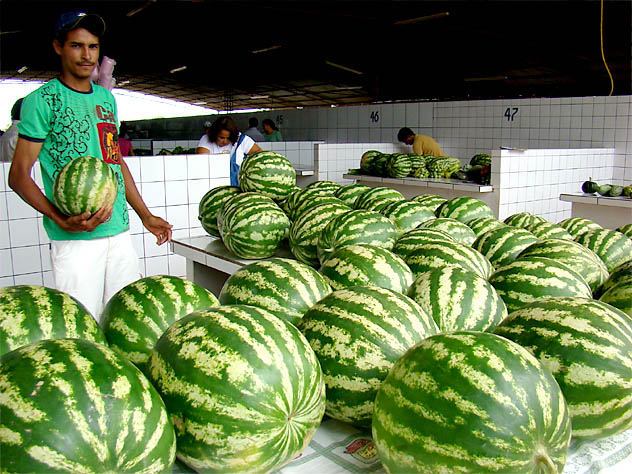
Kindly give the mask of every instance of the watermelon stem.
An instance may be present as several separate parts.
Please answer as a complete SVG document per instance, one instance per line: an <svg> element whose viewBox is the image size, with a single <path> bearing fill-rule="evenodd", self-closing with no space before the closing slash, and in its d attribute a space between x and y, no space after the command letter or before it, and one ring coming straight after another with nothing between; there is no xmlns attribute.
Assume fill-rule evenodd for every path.
<svg viewBox="0 0 632 474"><path fill-rule="evenodd" d="M540 473L544 473L559 474L559 471L557 467L550 457L548 453L545 448L541 447L536 451L534 456L536 468L536 472Z"/></svg>

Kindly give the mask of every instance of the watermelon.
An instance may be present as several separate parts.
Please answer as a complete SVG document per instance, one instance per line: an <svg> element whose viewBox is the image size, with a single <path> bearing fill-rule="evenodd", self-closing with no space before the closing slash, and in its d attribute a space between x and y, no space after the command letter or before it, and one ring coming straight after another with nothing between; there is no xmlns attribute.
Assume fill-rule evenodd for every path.
<svg viewBox="0 0 632 474"><path fill-rule="evenodd" d="M632 223L628 224L626 224L619 227L616 230L621 233L632 239Z"/></svg>
<svg viewBox="0 0 632 474"><path fill-rule="evenodd" d="M365 204L370 201L377 198L390 198L400 200L404 199L403 195L398 191L392 188L379 186L377 187L371 188L364 193L359 196L358 197L355 203L355 209L365 209Z"/></svg>
<svg viewBox="0 0 632 474"><path fill-rule="evenodd" d="M526 229L540 239L558 239L573 240L573 236L565 229L561 226L557 224L546 221L536 222L527 226Z"/></svg>
<svg viewBox="0 0 632 474"><path fill-rule="evenodd" d="M632 284L632 259L631 259L615 267L610 273L607 279L597 293L599 295L611 288L621 283Z"/></svg>
<svg viewBox="0 0 632 474"><path fill-rule="evenodd" d="M366 174L371 174L373 169L373 161L379 156L383 154L382 152L375 150L368 150L362 154L360 163L360 167L362 171Z"/></svg>
<svg viewBox="0 0 632 474"><path fill-rule="evenodd" d="M161 275L142 278L126 286L113 295L107 303L102 314L102 325L110 347L126 357L143 371L155 343L169 326L192 311L219 305L219 300L209 291L196 283L174 276Z"/></svg>
<svg viewBox="0 0 632 474"><path fill-rule="evenodd" d="M494 332L527 348L555 377L567 401L572 420L573 438L598 439L624 431L632 426L632 324L632 320L622 312L605 303L587 298L566 297L547 299L530 304L510 314Z"/></svg>
<svg viewBox="0 0 632 474"><path fill-rule="evenodd" d="M292 253L296 259L305 264L314 266L319 264L319 260L317 250L317 244L322 231L332 219L342 214L346 214L350 209L340 201L340 202L327 203L314 206L303 212L297 220L292 223L290 230L289 243Z"/></svg>
<svg viewBox="0 0 632 474"><path fill-rule="evenodd" d="M556 260L544 257L522 257L505 266L499 268L490 276L489 281L496 289L503 299L510 313L517 310L526 305L544 298L565 296L591 298L592 294L590 287L581 275L563 263Z"/></svg>
<svg viewBox="0 0 632 474"><path fill-rule="evenodd" d="M546 222L546 220L538 216L532 214L528 212L519 212L521 213L514 214L506 218L503 222L508 225L519 228L526 229L530 226L534 224L542 222Z"/></svg>
<svg viewBox="0 0 632 474"><path fill-rule="evenodd" d="M338 183L332 181L326 180L318 180L308 184L305 189L320 189L334 195L336 191L342 187L342 185Z"/></svg>
<svg viewBox="0 0 632 474"><path fill-rule="evenodd" d="M546 239L534 243L521 251L518 258L527 257L544 257L554 259L569 266L571 268L582 275L591 288L594 293L605 281L608 277L608 271L605 265L596 254L582 245L571 240L561 239Z"/></svg>
<svg viewBox="0 0 632 474"><path fill-rule="evenodd" d="M386 172L389 177L396 178L402 178L406 177L410 174L412 167L412 162L409 156L406 154L395 153L390 156L386 164Z"/></svg>
<svg viewBox="0 0 632 474"><path fill-rule="evenodd" d="M113 206L118 194L118 181L114 170L102 160L91 156L83 156L71 160L58 173L54 181L52 191L53 200L58 209L64 214L68 216L80 215L86 212L93 214L103 207Z"/></svg>
<svg viewBox="0 0 632 474"><path fill-rule="evenodd" d="M48 339L26 345L4 355L0 360L0 445L3 472L26 473L72 472L77 473L109 472L114 473L156 473L171 472L176 448L174 430L163 401L144 375L129 361L104 345L80 339Z"/></svg>
<svg viewBox="0 0 632 474"><path fill-rule="evenodd" d="M331 194L324 194L314 195L309 199L300 200L292 209L290 213L290 219L294 222L300 219L302 215L314 207L326 204L335 204L339 206L344 206L348 208L342 201ZM322 192L322 189L318 188L313 188L316 190Z"/></svg>
<svg viewBox="0 0 632 474"><path fill-rule="evenodd" d="M379 197L366 201L361 209L373 211L380 212L387 206L391 203L399 200L398 198L390 197Z"/></svg>
<svg viewBox="0 0 632 474"><path fill-rule="evenodd" d="M442 230L420 227L405 233L398 238L392 249L393 252L405 260L408 255L420 245L432 242L456 242L454 238Z"/></svg>
<svg viewBox="0 0 632 474"><path fill-rule="evenodd" d="M412 176L416 170L420 168L425 167L426 160L423 155L414 153L409 153L408 156L410 160L411 164L411 170L408 176Z"/></svg>
<svg viewBox="0 0 632 474"><path fill-rule="evenodd" d="M221 208L217 219L218 227L222 239L228 250L238 257L248 259L256 259L269 257L275 254L279 249L283 240L287 237L290 227L289 219L272 199L258 193L244 192L231 197Z"/></svg>
<svg viewBox="0 0 632 474"><path fill-rule="evenodd" d="M429 194L419 194L411 199L415 201L423 204L429 207L434 211L442 204L448 200L440 196Z"/></svg>
<svg viewBox="0 0 632 474"><path fill-rule="evenodd" d="M375 156L371 163L371 169L370 174L378 176L386 176L386 166L390 158L390 154L386 154L382 153L382 154Z"/></svg>
<svg viewBox="0 0 632 474"><path fill-rule="evenodd" d="M575 241L583 245L597 254L605 264L610 272L619 265L632 258L632 240L621 233L607 229L600 229L585 232L575 237Z"/></svg>
<svg viewBox="0 0 632 474"><path fill-rule="evenodd" d="M380 212L394 223L400 235L413 229L425 222L434 218L434 213L427 207L414 201L408 200L397 200L391 202L383 207Z"/></svg>
<svg viewBox="0 0 632 474"><path fill-rule="evenodd" d="M600 296L599 300L617 308L632 318L632 283L621 283L608 289Z"/></svg>
<svg viewBox="0 0 632 474"><path fill-rule="evenodd" d="M83 339L107 345L104 333L88 310L77 300L65 292L37 285L20 285L0 288L0 356L24 345L44 339L71 338Z"/></svg>
<svg viewBox="0 0 632 474"><path fill-rule="evenodd" d="M333 291L330 286L316 270L309 266L292 259L274 257L269 259L251 263L238 270L229 277L224 284L219 295L219 301L225 305L241 304L255 306L268 311L273 314L294 324L300 321L306 311L317 302Z"/></svg>
<svg viewBox="0 0 632 474"><path fill-rule="evenodd" d="M219 211L224 203L231 197L242 192L238 186L219 186L208 191L202 198L198 207L198 218L204 230L209 234L213 236L220 237L220 233L217 227L217 218Z"/></svg>
<svg viewBox="0 0 632 474"><path fill-rule="evenodd" d="M243 161L238 173L239 187L245 192L257 192L276 201L281 201L288 197L296 185L296 172L291 162L284 156L271 151L260 151L249 156Z"/></svg>
<svg viewBox="0 0 632 474"><path fill-rule="evenodd" d="M602 226L589 219L577 217L573 217L560 221L558 224L566 230L575 238L582 234L591 230L598 230L603 228Z"/></svg>
<svg viewBox="0 0 632 474"><path fill-rule="evenodd" d="M424 179L429 178L430 173L426 166L424 165L425 166L421 166L414 171L413 173L413 177L420 179Z"/></svg>
<svg viewBox="0 0 632 474"><path fill-rule="evenodd" d="M444 217L453 218L464 223L475 218L482 217L494 217L493 211L491 209L485 202L475 198L464 196L450 199L443 203L436 209L435 213L437 217Z"/></svg>
<svg viewBox="0 0 632 474"><path fill-rule="evenodd" d="M294 211L295 208L301 205L305 202L313 200L317 196L323 196L332 197L331 193L329 190L316 187L314 188L303 188L290 194L284 202L284 208L286 208L286 212L291 219L293 219Z"/></svg>
<svg viewBox="0 0 632 474"><path fill-rule="evenodd" d="M414 281L407 294L417 302L434 320L442 332L466 330L481 331L490 331L507 316L507 309L502 299L491 284L485 279L473 272L454 265L448 265L419 275Z"/></svg>
<svg viewBox="0 0 632 474"><path fill-rule="evenodd" d="M321 230L317 245L317 255L321 264L336 250L346 245L359 244L367 244L391 249L399 234L397 229L390 219L377 212L359 209L350 211L335 217Z"/></svg>
<svg viewBox="0 0 632 474"><path fill-rule="evenodd" d="M434 219L428 220L421 225L422 228L435 229L443 231L451 236L456 241L465 245L471 246L476 239L476 235L472 229L462 222L451 218L436 218Z"/></svg>
<svg viewBox="0 0 632 474"><path fill-rule="evenodd" d="M478 165L487 166L491 166L492 162L492 156L486 153L478 153L480 154L475 154L470 160L470 165L475 166L480 166Z"/></svg>
<svg viewBox="0 0 632 474"><path fill-rule="evenodd" d="M418 473L483 473L496 472L515 473L562 472L571 440L571 425L567 406L561 391L552 375L525 349L513 342L491 333L462 331L432 335L418 343L396 362L378 391L375 402L372 427L373 439L380 459L387 472Z"/></svg>
<svg viewBox="0 0 632 474"><path fill-rule="evenodd" d="M354 207L356 201L358 196L370 189L368 186L362 184L356 183L346 185L342 186L334 192L334 196L340 199L347 205L350 207Z"/></svg>
<svg viewBox="0 0 632 474"><path fill-rule="evenodd" d="M523 229L507 225L508 226L493 229L478 236L471 246L487 257L495 268L509 264L519 255L521 251L538 241L537 237Z"/></svg>
<svg viewBox="0 0 632 474"><path fill-rule="evenodd" d="M413 280L413 275L410 269L402 259L385 248L364 244L345 245L338 249L327 258L320 267L319 271L334 290L340 289L352 286L362 286L371 285L394 290L403 293L407 291Z"/></svg>
<svg viewBox="0 0 632 474"><path fill-rule="evenodd" d="M470 227L477 237L486 232L494 229L500 227L507 226L503 222L493 217L482 217L478 218L475 218L467 221L466 224Z"/></svg>
<svg viewBox="0 0 632 474"><path fill-rule="evenodd" d="M148 364L148 372L151 380L163 398L175 427L179 459L198 472L273 472L292 460L306 447L319 425L325 409L325 386L317 358L304 336L291 324L263 309L246 305L226 305L191 313L173 324L156 343Z"/></svg>
<svg viewBox="0 0 632 474"><path fill-rule="evenodd" d="M483 278L488 279L494 270L492 265L486 257L476 250L466 245L455 242L430 242L425 244L419 245L416 249L409 253L405 260L416 277L420 274L431 270L435 268L441 268L447 265L456 265L476 273Z"/></svg>
<svg viewBox="0 0 632 474"><path fill-rule="evenodd" d="M370 427L375 396L379 386L386 377L390 368L403 353L424 338L438 332L436 324L412 299L398 292L374 286L356 286L335 291L310 308L298 325L317 355L325 377L327 400L326 414L335 419L362 427Z"/></svg>

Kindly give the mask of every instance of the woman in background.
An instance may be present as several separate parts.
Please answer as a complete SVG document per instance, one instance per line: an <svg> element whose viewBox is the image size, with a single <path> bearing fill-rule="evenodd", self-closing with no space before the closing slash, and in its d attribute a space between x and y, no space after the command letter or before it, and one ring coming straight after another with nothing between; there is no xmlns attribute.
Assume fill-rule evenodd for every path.
<svg viewBox="0 0 632 474"><path fill-rule="evenodd" d="M121 122L119 129L119 146L122 157L129 156L134 156L132 144L128 137L128 128L126 122Z"/></svg>
<svg viewBox="0 0 632 474"><path fill-rule="evenodd" d="M271 119L263 119L262 124L264 131L264 137L266 142L278 142L283 141L282 136L275 124Z"/></svg>

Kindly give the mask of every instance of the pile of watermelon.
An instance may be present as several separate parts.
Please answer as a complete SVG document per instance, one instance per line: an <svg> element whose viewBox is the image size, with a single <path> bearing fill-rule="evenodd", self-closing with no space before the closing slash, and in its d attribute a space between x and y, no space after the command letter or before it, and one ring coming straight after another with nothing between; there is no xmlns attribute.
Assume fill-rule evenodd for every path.
<svg viewBox="0 0 632 474"><path fill-rule="evenodd" d="M523 211L500 222L484 202L470 197L447 199L425 194L408 200L392 188L318 181L305 188L296 188L279 157L263 154L240 177L243 188L217 188L208 192L200 213L204 228L217 233L236 256L243 252L254 260L228 278L218 297L193 282L169 276L148 277L126 286L107 303L100 329L79 301L49 289L29 285L0 289L0 443L2 472L66 471L169 472L176 460L199 472L271 472L281 468L305 450L324 415L371 431L378 455L388 472L562 472L571 439L600 439L632 428L632 241L627 228L608 230L591 221L572 218L553 224ZM295 259L273 256L286 242Z"/></svg>

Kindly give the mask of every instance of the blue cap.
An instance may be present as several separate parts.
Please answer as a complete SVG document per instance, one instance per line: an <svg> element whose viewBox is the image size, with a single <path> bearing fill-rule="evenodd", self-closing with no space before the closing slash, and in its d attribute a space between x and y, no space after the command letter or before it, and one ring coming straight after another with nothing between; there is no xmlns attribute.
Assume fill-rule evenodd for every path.
<svg viewBox="0 0 632 474"><path fill-rule="evenodd" d="M61 31L70 31L82 26L96 36L101 37L105 31L106 26L104 21L98 14L90 14L78 11L62 13L55 24L54 32L54 36L57 37Z"/></svg>

